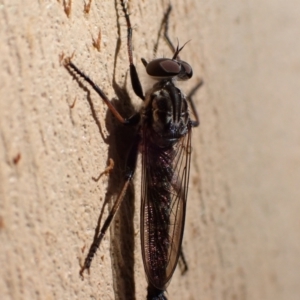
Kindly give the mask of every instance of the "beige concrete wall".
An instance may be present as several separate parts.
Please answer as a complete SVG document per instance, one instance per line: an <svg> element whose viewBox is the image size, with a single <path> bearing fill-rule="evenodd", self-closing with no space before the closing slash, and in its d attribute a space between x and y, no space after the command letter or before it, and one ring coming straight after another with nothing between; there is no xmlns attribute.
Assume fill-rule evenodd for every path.
<svg viewBox="0 0 300 300"><path fill-rule="evenodd" d="M140 102L132 93L128 78L128 64L126 52L126 29L123 17L116 17L121 8L112 1L93 1L89 13L84 13L84 1L73 1L69 17L65 14L63 1L16 1L0 0L0 284L0 299L135 299L145 299L146 282L140 253L139 236L140 171L138 167L135 184L114 225L106 236L92 264L91 273L82 281L79 276L80 265L92 241L95 227L105 200L114 198L121 185L121 174L129 133L118 126L99 97L92 91L83 89L59 63L60 53L69 55L76 51L73 61L96 81L110 98L118 96L123 103L128 98L122 87L126 87L135 105ZM201 127L194 130L191 175L184 247L190 271L183 277L177 269L168 290L169 299L298 300L300 293L299 185L300 179L300 98L300 46L299 42L300 4L296 1L269 0L263 1L228 1L174 0L170 29L172 39L181 43L191 39L181 57L192 64L195 76L181 87L187 93L201 77L206 84L198 93L195 101L201 117ZM150 84L138 58L151 59L159 24L168 1L133 1L129 3L134 30L134 56L145 88ZM105 168L109 158L113 158L116 164L111 176L102 176L98 182L93 181ZM158 54L170 56L169 49L161 42ZM92 46L101 29L100 52ZM111 201L104 209L104 218L111 206ZM118 21L121 45L118 51ZM131 110L128 106L121 108L124 114Z"/></svg>

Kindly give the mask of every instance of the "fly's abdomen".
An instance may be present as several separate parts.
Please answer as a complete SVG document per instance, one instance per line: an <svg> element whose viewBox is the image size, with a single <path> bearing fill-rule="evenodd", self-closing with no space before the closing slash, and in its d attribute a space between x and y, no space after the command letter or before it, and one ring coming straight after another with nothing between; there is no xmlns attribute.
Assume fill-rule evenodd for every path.
<svg viewBox="0 0 300 300"><path fill-rule="evenodd" d="M148 254L148 262L151 273L152 280L155 282L155 286L162 287L166 282L166 271L168 263L168 257L170 242L169 236L170 224L170 211L171 199L170 190L171 186L169 178L172 174L172 170L161 163L161 161L157 161L157 164L153 171L157 174L152 182L148 183L147 192L149 199L148 205L145 208L147 216L145 226L147 228L148 242L149 246L147 256Z"/></svg>

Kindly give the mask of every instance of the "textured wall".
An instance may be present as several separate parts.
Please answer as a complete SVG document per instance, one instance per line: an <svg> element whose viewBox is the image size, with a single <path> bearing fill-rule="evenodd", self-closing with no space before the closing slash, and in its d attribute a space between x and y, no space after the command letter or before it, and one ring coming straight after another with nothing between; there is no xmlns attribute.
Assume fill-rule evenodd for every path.
<svg viewBox="0 0 300 300"><path fill-rule="evenodd" d="M122 174L130 133L118 125L101 100L94 92L81 86L60 64L60 54L70 55L75 51L73 61L99 84L124 115L133 111L128 99L138 106L139 100L133 94L128 78L128 62L126 50L126 26L119 5L112 1L92 1L89 13L84 13L84 1L73 1L70 13L64 1L16 1L0 0L0 266L0 299L144 299L147 285L142 264L139 238L140 168L136 173L135 188L131 187L126 201L92 262L91 273L82 281L79 276L80 262L84 259L93 237L100 213L105 217L122 183ZM231 1L173 0L174 9L170 22L170 36L174 42L178 39L181 44L189 40L181 57L192 64L195 76L181 85L186 93L203 77L205 85L197 94L195 101L201 117L201 127L194 130L190 185L186 227L183 244L190 271L183 277L177 269L168 290L169 299L230 299L297 300L300 293L299 185L300 179L300 120L299 116L300 58L299 30L300 26L300 6L298 2L277 0ZM134 30L134 55L144 88L150 87L150 83L140 62L140 56L151 60L159 26L168 1L133 1L129 4ZM112 174L93 181L107 166L110 157L116 162ZM171 56L168 47L161 41L158 53L162 56ZM100 31L101 37L99 50L92 46Z"/></svg>

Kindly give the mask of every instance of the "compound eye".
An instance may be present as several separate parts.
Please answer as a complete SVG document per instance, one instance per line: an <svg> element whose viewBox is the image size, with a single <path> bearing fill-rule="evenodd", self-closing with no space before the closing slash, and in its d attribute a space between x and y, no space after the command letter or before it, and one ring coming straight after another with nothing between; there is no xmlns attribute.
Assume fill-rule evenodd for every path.
<svg viewBox="0 0 300 300"><path fill-rule="evenodd" d="M177 62L181 65L181 69L179 74L178 75L178 79L182 80L186 80L191 78L193 74L193 72L192 68L187 62L183 61L179 61Z"/></svg>
<svg viewBox="0 0 300 300"><path fill-rule="evenodd" d="M156 59L150 62L146 65L146 70L148 74L148 75L159 78L171 78L176 76L182 71L182 67L180 63L178 61L166 58L159 58L161 59Z"/></svg>

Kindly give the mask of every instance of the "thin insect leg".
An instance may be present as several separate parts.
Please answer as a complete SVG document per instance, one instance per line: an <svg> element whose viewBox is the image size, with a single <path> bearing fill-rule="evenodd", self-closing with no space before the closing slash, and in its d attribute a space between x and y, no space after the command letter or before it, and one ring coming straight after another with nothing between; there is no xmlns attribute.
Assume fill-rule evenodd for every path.
<svg viewBox="0 0 300 300"><path fill-rule="evenodd" d="M65 59L65 67L70 70L72 70L78 75L81 77L92 86L92 87L103 100L106 104L112 113L116 118L119 122L125 125L134 125L138 123L139 121L139 114L135 114L129 118L125 118L119 114L119 113L110 101L105 94L88 76L78 69L76 65L71 62L70 58L68 59L69 58Z"/></svg>
<svg viewBox="0 0 300 300"><path fill-rule="evenodd" d="M157 49L158 45L159 38L162 30L164 27L164 37L167 43L171 50L174 54L172 59L176 59L180 60L179 55L180 51L183 49L187 42L181 47L179 49L179 45L178 44L176 48L169 37L169 22L170 14L172 10L172 7L170 3L165 13L162 21L160 29L158 34L158 38L156 43L154 47L154 53L156 54Z"/></svg>
<svg viewBox="0 0 300 300"><path fill-rule="evenodd" d="M98 249L103 238L121 204L123 200L135 170L138 152L139 141L140 140L138 136L133 144L128 156L127 160L125 178L125 182L122 189L117 198L111 210L100 231L98 237L94 241L91 247L83 265L80 271L80 275L82 276L85 269L89 270L93 258L97 250Z"/></svg>
<svg viewBox="0 0 300 300"><path fill-rule="evenodd" d="M124 0L121 0L121 5L125 16L127 27L127 43L128 53L130 68L130 74L132 87L136 95L143 100L145 99L140 81L137 73L136 68L133 62L132 47L132 26L130 20L130 18L128 12L127 7L125 4Z"/></svg>
<svg viewBox="0 0 300 300"><path fill-rule="evenodd" d="M160 28L157 36L157 40L154 46L153 54L155 58L156 56L156 55L160 38L161 34L161 32L164 28L164 37L168 45L173 53L174 53L172 59L180 59L179 56L180 51L182 50L187 43L187 42L181 47L179 49L179 44L175 49L175 47L171 41L171 40L168 35L169 23L169 19L172 8L171 3L168 7L167 11L166 11L162 20ZM145 67L147 66L148 62L143 58L141 58L141 60Z"/></svg>
<svg viewBox="0 0 300 300"><path fill-rule="evenodd" d="M164 27L164 36L166 36L165 32L166 32L166 24L168 21L170 13L172 9L171 3L164 15L163 19L162 19L160 28L157 36L157 40L154 46L154 52L153 50L154 57L156 57L158 46L161 35L162 30ZM175 48L170 40L168 36L167 37L167 38L165 37L173 53L174 51L175 53Z"/></svg>
<svg viewBox="0 0 300 300"><path fill-rule="evenodd" d="M121 204L126 192L131 179L130 177L125 183L122 189L122 190L118 196L117 200L115 202L113 207L103 225L97 238L93 243L85 260L84 264L81 269L80 272L81 277L85 269L89 270L90 268L91 262L97 250L98 249L103 238L113 219Z"/></svg>
<svg viewBox="0 0 300 300"><path fill-rule="evenodd" d="M182 47L179 48L179 41L176 49L175 47L171 40L169 36L169 20L172 7L170 3L169 6L164 16L162 23L164 26L164 37L167 43L171 50L174 54L172 59L175 59L180 60L179 54L180 52L189 41L185 43Z"/></svg>
<svg viewBox="0 0 300 300"><path fill-rule="evenodd" d="M199 116L196 109L194 102L192 98L193 96L196 92L203 84L204 82L201 80L191 91L187 96L186 98L187 100L190 104L191 109L193 114L195 118L196 119L192 121L192 126L195 127L199 126L200 122Z"/></svg>
<svg viewBox="0 0 300 300"><path fill-rule="evenodd" d="M179 262L181 262L182 269L181 271L182 275L186 273L188 270L188 265L186 260L185 257L183 250L183 247L181 246L179 257Z"/></svg>
<svg viewBox="0 0 300 300"><path fill-rule="evenodd" d="M169 4L169 6L166 12L163 20L164 22L164 37L172 52L175 52L176 50L176 49L171 40L169 37L168 31L169 29L169 21L170 15L172 8L171 4Z"/></svg>

